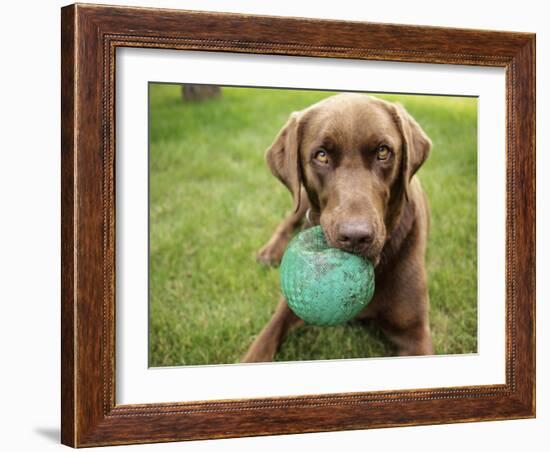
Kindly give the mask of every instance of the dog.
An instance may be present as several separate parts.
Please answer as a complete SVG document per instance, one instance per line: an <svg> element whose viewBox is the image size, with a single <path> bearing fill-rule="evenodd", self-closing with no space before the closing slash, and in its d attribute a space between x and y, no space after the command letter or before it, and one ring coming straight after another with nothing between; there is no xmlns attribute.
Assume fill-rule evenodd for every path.
<svg viewBox="0 0 550 452"><path fill-rule="evenodd" d="M375 266L375 294L370 304L356 317L361 320L374 319L395 347L397 355L433 355L429 318L429 299L425 258L430 216L428 201L416 173L428 157L433 143L411 115L401 105L363 94L344 93L329 97L303 110L292 113L266 153L266 161L273 174L287 187L293 198L294 207L258 254L258 261L271 265L278 264L293 233L306 218L305 228L320 224L329 245L368 258ZM254 341L244 357L242 362L261 362L272 361L287 332L304 322L290 310L282 296L273 316Z"/></svg>

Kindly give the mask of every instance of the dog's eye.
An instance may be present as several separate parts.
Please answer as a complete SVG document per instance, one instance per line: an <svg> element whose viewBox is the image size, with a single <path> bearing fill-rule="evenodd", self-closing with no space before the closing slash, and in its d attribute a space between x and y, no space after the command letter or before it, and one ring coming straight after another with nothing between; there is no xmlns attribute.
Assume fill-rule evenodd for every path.
<svg viewBox="0 0 550 452"><path fill-rule="evenodd" d="M314 156L314 160L319 163L324 165L328 164L329 158L328 159L328 154L324 149L320 149L315 152Z"/></svg>
<svg viewBox="0 0 550 452"><path fill-rule="evenodd" d="M391 152L388 146L384 145L377 147L377 159L380 160L386 160L390 157L391 153Z"/></svg>

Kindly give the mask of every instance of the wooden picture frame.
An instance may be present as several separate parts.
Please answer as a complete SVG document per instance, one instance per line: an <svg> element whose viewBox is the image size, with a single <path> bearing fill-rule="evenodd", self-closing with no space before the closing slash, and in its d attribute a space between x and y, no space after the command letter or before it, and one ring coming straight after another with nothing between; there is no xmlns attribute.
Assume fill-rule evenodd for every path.
<svg viewBox="0 0 550 452"><path fill-rule="evenodd" d="M62 443L76 447L358 429L382 427L523 418L535 417L535 38L534 34L321 20L75 4L62 8L62 374ZM506 71L506 384L498 385L335 394L200 402L180 402L140 405L116 405L115 400L115 104L115 51L119 46L301 56L503 67Z"/></svg>

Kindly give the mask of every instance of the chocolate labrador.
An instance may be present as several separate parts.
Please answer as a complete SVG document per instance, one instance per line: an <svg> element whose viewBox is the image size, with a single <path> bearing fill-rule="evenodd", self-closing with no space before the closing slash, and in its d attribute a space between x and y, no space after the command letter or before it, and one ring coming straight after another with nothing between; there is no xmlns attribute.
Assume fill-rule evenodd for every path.
<svg viewBox="0 0 550 452"><path fill-rule="evenodd" d="M294 208L257 256L260 261L270 264L278 264L293 232L306 216L306 227L320 224L330 246L363 256L375 264L375 296L357 319L375 319L395 347L398 355L424 355L433 353L429 322L429 299L425 266L425 254L429 224L429 210L427 198L415 174L428 156L431 146L430 140L415 120L399 105L362 94L339 94L321 101L303 110L292 114L266 153L266 160L272 172L292 193ZM244 357L243 362L271 361L289 329L302 323L281 298L272 318L257 337Z"/></svg>

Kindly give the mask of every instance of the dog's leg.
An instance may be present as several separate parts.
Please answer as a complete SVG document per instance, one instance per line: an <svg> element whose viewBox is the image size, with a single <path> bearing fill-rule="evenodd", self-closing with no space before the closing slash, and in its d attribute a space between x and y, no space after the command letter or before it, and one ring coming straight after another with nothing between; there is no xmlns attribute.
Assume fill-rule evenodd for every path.
<svg viewBox="0 0 550 452"><path fill-rule="evenodd" d="M293 233L300 225L309 207L309 203L306 192L302 189L301 196L301 200L299 208L296 212L290 212L278 226L270 239L259 251L257 255L258 262L268 265L278 265L280 262L287 244Z"/></svg>
<svg viewBox="0 0 550 452"><path fill-rule="evenodd" d="M400 327L390 323L385 323L383 330L388 338L394 343L397 348L397 355L402 356L425 355L430 355L434 354L429 324L427 320L422 320L417 323L402 329Z"/></svg>
<svg viewBox="0 0 550 452"><path fill-rule="evenodd" d="M397 348L397 354L401 356L412 355L430 355L434 353L433 348L429 323L429 297L425 272L420 265L411 265L405 261L396 266L389 281L383 281L377 296L382 297L380 307L377 311L377 319L384 332L390 341L394 343Z"/></svg>
<svg viewBox="0 0 550 452"><path fill-rule="evenodd" d="M287 332L293 327L297 326L304 322L291 311L283 297L282 296L273 316L254 341L241 362L267 362L272 361Z"/></svg>

